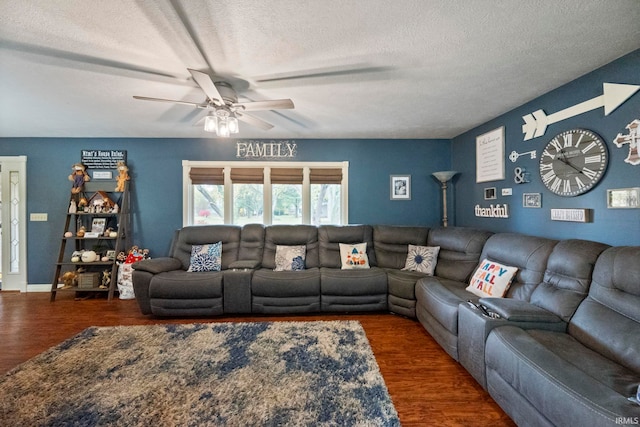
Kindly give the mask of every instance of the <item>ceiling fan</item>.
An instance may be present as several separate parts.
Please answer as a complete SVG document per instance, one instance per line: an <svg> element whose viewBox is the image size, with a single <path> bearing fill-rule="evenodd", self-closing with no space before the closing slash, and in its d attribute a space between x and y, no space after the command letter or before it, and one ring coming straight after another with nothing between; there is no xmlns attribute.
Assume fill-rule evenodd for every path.
<svg viewBox="0 0 640 427"><path fill-rule="evenodd" d="M206 101L199 103L141 96L132 96L136 99L161 102L166 102L189 106L209 111L207 115L194 124L199 125L204 122L204 131L215 132L218 136L227 137L231 134L239 131L238 120L264 130L269 130L275 126L259 118L246 114L246 111L289 109L295 108L291 99L285 99L245 102L238 102L237 94L231 84L223 80L215 81L207 74L198 70L188 69L194 80L203 91L207 97Z"/></svg>

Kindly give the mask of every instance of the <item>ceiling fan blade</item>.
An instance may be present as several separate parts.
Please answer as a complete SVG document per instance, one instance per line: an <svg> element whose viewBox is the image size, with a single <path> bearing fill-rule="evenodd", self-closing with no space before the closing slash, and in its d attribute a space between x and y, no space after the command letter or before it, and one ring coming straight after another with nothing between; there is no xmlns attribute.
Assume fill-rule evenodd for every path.
<svg viewBox="0 0 640 427"><path fill-rule="evenodd" d="M134 99L150 101L162 102L173 103L190 106L198 108L203 108L207 106L202 104L183 101L165 99L148 97L142 96L133 96Z"/></svg>
<svg viewBox="0 0 640 427"><path fill-rule="evenodd" d="M251 102L241 103L237 103L233 104L233 107L240 107L244 111L270 110L283 109L294 109L295 107L293 101L290 99L279 99L277 100L255 101Z"/></svg>
<svg viewBox="0 0 640 427"><path fill-rule="evenodd" d="M212 102L217 105L224 105L225 103L222 97L211 78L208 74L192 69L188 69L196 83L198 84Z"/></svg>
<svg viewBox="0 0 640 427"><path fill-rule="evenodd" d="M202 126L204 123L207 116L204 116L200 118L200 119L193 123L193 126Z"/></svg>
<svg viewBox="0 0 640 427"><path fill-rule="evenodd" d="M280 81L283 80L292 80L323 77L331 77L369 73L385 72L392 70L392 67L384 66L373 66L366 64L352 64L354 65L346 66L324 67L312 69L302 70L296 72L275 74L268 76L263 76L255 78L254 80L259 83Z"/></svg>
<svg viewBox="0 0 640 427"><path fill-rule="evenodd" d="M237 119L252 126L265 130L269 130L275 126L263 120L256 117L244 114L236 113Z"/></svg>

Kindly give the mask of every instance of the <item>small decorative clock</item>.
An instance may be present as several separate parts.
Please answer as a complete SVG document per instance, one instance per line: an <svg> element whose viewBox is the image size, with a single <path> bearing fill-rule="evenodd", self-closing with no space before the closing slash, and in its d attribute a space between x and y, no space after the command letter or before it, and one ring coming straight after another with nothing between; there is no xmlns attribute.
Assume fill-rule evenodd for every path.
<svg viewBox="0 0 640 427"><path fill-rule="evenodd" d="M547 145L540 156L539 171L543 184L552 192L558 195L568 197L580 195L592 189L603 177L608 164L608 153L606 145L602 138L592 131L581 129L576 129L563 132L554 137Z"/></svg>

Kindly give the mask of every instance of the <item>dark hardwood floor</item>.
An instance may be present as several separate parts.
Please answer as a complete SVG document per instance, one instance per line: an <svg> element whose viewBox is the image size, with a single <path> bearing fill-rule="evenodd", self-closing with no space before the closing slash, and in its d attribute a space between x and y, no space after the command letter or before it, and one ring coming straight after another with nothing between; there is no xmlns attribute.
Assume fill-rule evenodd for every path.
<svg viewBox="0 0 640 427"><path fill-rule="evenodd" d="M363 325L403 426L511 426L515 425L491 398L460 365L447 355L417 321L390 314L361 314L298 316L227 316L216 318L159 319L141 315L135 300L114 300L110 302L102 298L74 301L74 294L58 293L55 302L49 302L50 293L26 293L0 292L0 373L4 374L19 364L91 326L134 325L162 323L224 322L235 321L338 320L358 320Z"/></svg>

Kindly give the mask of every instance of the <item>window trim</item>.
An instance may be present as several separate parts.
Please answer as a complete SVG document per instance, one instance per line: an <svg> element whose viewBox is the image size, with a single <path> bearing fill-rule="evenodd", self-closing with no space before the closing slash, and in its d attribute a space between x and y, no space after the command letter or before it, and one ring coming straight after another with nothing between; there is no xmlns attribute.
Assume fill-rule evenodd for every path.
<svg viewBox="0 0 640 427"><path fill-rule="evenodd" d="M189 222L193 217L194 208L193 203L194 197L190 174L191 168L223 168L224 178L224 224L232 224L232 203L233 197L232 192L231 169L246 168L263 168L264 172L263 189L264 193L263 202L263 223L267 225L272 224L272 190L270 178L271 168L303 168L302 194L303 224L310 224L311 218L310 199L311 199L309 174L311 169L342 169L341 194L341 224L348 224L348 173L349 161L335 162L293 162L261 161L257 162L235 161L200 161L182 160L183 173L183 226L195 225Z"/></svg>

